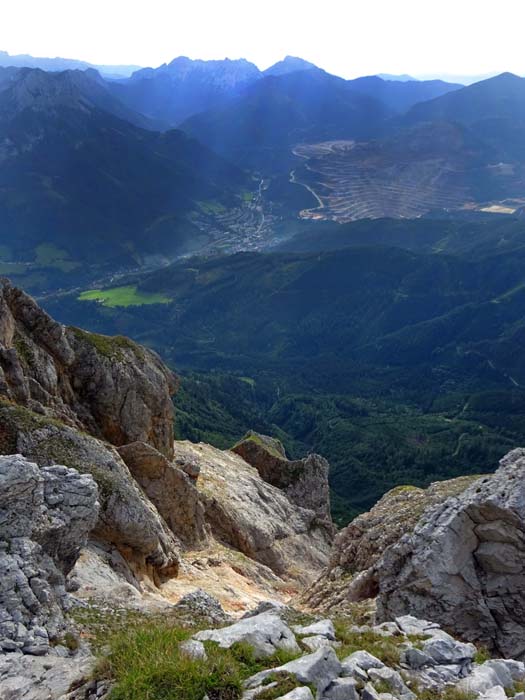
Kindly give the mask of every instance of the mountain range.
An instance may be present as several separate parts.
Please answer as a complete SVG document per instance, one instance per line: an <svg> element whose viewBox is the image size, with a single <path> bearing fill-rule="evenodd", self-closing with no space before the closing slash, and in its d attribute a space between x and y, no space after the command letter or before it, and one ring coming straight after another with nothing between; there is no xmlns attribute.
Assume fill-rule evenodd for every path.
<svg viewBox="0 0 525 700"><path fill-rule="evenodd" d="M7 259L28 261L46 258L58 275L60 268L76 268L85 261L97 267L111 261L113 265L131 264L151 254L172 255L197 248L205 235L188 220L188 214L210 199L232 207L239 192L250 181L246 175L179 131L163 133L145 130L136 125L147 121L140 114L133 113L114 97L96 72L69 71L57 73L21 68L0 94L0 160L2 164L0 178L0 244Z"/></svg>
<svg viewBox="0 0 525 700"><path fill-rule="evenodd" d="M127 77L141 67L134 65L98 65L74 59L36 57L26 54L11 55L5 51L0 51L0 67L16 67L37 68L48 71L81 70L92 68L97 70L106 77L111 78Z"/></svg>
<svg viewBox="0 0 525 700"><path fill-rule="evenodd" d="M0 68L0 681L0 697L55 700L243 700L381 700L523 700L525 684L524 575L525 485L525 386L525 80L508 72L471 85L375 76L345 80L291 55L262 72L247 60L196 61L181 56L162 66L109 77L90 66L54 59L26 67L24 56Z"/></svg>
<svg viewBox="0 0 525 700"><path fill-rule="evenodd" d="M84 260L115 270L205 249L224 250L261 249L293 234L301 218L311 221L420 216L434 210L482 209L519 213L523 207L525 148L524 128L525 80L508 73L465 88L440 82L386 81L372 75L347 82L295 57L288 57L263 73L247 61L194 61L181 57L160 68L139 70L126 80L108 81L93 69L57 72L15 67L0 68L0 124L2 171L0 178L0 243L5 273L19 274L21 269L4 266L23 263L31 285L43 290L53 276L56 284L69 284ZM189 113L178 130L167 127Z"/></svg>

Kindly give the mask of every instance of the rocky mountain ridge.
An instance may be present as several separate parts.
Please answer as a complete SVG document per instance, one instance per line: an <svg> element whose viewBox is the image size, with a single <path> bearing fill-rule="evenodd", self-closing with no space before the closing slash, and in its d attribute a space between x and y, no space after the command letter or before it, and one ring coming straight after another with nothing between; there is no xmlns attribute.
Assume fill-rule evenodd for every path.
<svg viewBox="0 0 525 700"><path fill-rule="evenodd" d="M375 600L377 620L386 622L398 615L413 614L440 624L461 638L486 647L493 653L508 658L525 659L525 633L523 625L525 600L523 587L525 526L523 483L525 451L517 448L502 459L498 470L491 476L467 477L433 485L425 491L404 487L389 492L369 513L359 517L337 536L328 569L302 597L302 602L315 608L337 610L358 601Z"/></svg>
<svg viewBox="0 0 525 700"><path fill-rule="evenodd" d="M119 600L126 597L140 606L143 599L164 607L170 595L170 582L181 576L188 581L199 577L199 557L224 552L213 565L245 579L245 588L270 592L308 580L325 565L333 532L329 517L321 520L313 510L296 505L283 490L262 479L258 471L234 453L188 443L174 443L172 394L177 380L154 353L124 338L100 336L58 324L25 294L4 280L0 287L0 437L2 500L0 507L0 540L4 541L0 563L5 574L0 591L0 643L6 653L46 654L68 626L65 615L72 603L66 589L76 589L79 599ZM314 478L308 470L304 471L312 489L327 494L327 469ZM232 588L228 599L246 607L247 594L242 601Z"/></svg>

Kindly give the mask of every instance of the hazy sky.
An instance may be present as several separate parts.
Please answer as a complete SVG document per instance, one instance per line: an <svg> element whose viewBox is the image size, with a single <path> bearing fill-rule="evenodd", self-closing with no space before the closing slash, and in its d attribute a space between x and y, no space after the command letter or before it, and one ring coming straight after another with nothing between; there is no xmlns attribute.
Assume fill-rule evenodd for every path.
<svg viewBox="0 0 525 700"><path fill-rule="evenodd" d="M335 0L168 0L0 0L0 49L15 53L76 58L98 63L131 63L156 66L179 55L208 59L247 57L263 69L287 54L301 56L334 73L347 77L380 72L422 74L436 73L479 74L508 70L525 75L525 56L523 37L525 22L525 0Z"/></svg>

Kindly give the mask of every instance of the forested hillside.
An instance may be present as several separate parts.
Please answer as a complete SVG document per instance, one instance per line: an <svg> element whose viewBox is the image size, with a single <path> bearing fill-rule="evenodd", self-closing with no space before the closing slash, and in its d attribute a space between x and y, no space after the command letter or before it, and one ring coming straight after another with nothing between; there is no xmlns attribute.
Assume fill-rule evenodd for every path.
<svg viewBox="0 0 525 700"><path fill-rule="evenodd" d="M525 409L525 373L522 362L525 247L517 247L520 225L501 222L491 233L478 237L480 246L454 254L407 250L400 247L402 239L411 242L417 226L428 234L426 247L431 249L438 224L424 220L389 229L399 247L381 245L386 222L375 223L376 246L352 246L331 252L254 254L188 260L139 279L136 294L162 296L163 304L119 306L118 289L93 293L100 301L72 296L49 302L49 308L67 322L82 314L84 324L97 331L125 333L155 348L183 373L178 422L179 435L208 440L224 447L234 442L249 428L277 434L296 456L310 449L324 453L331 461L336 510L342 518L371 505L390 487L403 483L426 484L435 479L490 470L504 452L525 439L523 416ZM440 231L448 230L451 250L455 234L465 245L469 224L440 222ZM504 230L515 235L511 251L484 255L486 245L499 246Z"/></svg>

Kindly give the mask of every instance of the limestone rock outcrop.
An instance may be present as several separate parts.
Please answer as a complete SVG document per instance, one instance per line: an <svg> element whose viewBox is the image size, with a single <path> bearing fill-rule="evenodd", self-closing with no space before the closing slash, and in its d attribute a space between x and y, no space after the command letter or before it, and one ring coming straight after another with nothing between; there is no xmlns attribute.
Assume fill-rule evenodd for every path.
<svg viewBox="0 0 525 700"><path fill-rule="evenodd" d="M97 487L92 477L63 466L54 465L40 468L20 455L0 456L0 648L5 651L20 651L38 656L48 651L50 642L57 639L64 626L63 612L67 605L65 578L73 566L98 516Z"/></svg>
<svg viewBox="0 0 525 700"><path fill-rule="evenodd" d="M432 485L425 491L403 486L389 493L368 513L359 517L337 536L328 568L301 598L311 608L336 609L353 602L375 598L377 621L390 621L401 615L411 614L440 624L462 639L486 646L492 652L508 658L525 659L525 482L525 449L516 449L503 458L495 474L483 477L466 477Z"/></svg>
<svg viewBox="0 0 525 700"><path fill-rule="evenodd" d="M199 463L200 473L196 484L206 511L206 519L215 538L269 567L279 575L287 575L306 582L326 564L332 537L332 524L321 520L313 510L300 507L291 501L286 492L261 479L258 471L235 453L221 450L202 443L197 445L184 441L175 443L175 458L178 464Z"/></svg>
<svg viewBox="0 0 525 700"><path fill-rule="evenodd" d="M236 453L188 443L173 443L173 419L170 395L175 387L171 373L154 354L124 338L100 336L56 323L29 297L5 281L0 283L0 455L22 455L43 470L60 463L94 479L98 487L98 511L72 581L80 599L113 602L120 599L133 608L143 595L145 605L165 604L164 596L184 595L199 586L203 569L210 572L207 581L213 591L223 590L215 584L214 570L224 577L225 585L239 585L235 611L247 608L245 601L296 588L311 579L326 565L334 530L329 517L328 464L321 458L312 455L304 460L288 461L278 443L264 437L266 448L258 453L256 469Z"/></svg>
<svg viewBox="0 0 525 700"><path fill-rule="evenodd" d="M176 574L179 564L180 542L164 521L132 476L116 449L98 439L65 425L50 420L33 413L27 409L0 402L0 422L3 427L3 437L0 429L0 450L5 453L20 453L41 466L60 463L92 475L99 487L100 512L92 532L92 536L116 546L125 556L132 568L151 575L153 579Z"/></svg>
<svg viewBox="0 0 525 700"><path fill-rule="evenodd" d="M205 509L194 481L190 476L150 445L142 442L137 442L117 448L119 453L135 478L174 534L187 546L204 546L209 538L205 518Z"/></svg>
<svg viewBox="0 0 525 700"><path fill-rule="evenodd" d="M233 447L232 451L240 455L244 460L257 469L262 479L285 492L290 500L300 506L314 511L318 517L331 523L329 485L328 480L329 464L322 456L311 454L300 460L288 460L283 445L279 440L251 431Z"/></svg>
<svg viewBox="0 0 525 700"><path fill-rule="evenodd" d="M216 641L221 648L229 648L233 645L241 642L249 645L253 648L256 658L264 658L274 655L279 649L298 654L300 650L294 635L286 623L274 612L266 612L255 616L242 619L232 625L222 628L202 631L193 636L196 641Z"/></svg>
<svg viewBox="0 0 525 700"><path fill-rule="evenodd" d="M138 441L149 443L168 457L172 455L173 425L171 395L176 387L174 377L154 353L123 337L110 338L63 326L55 321L39 307L33 299L3 279L0 283L0 395L35 412L57 419L117 445Z"/></svg>
<svg viewBox="0 0 525 700"><path fill-rule="evenodd" d="M503 656L521 659L525 657L525 499L525 449L516 449L502 459L495 474L479 479L466 490L427 511L412 533L384 552L374 571L379 591L377 602L379 619L387 619L408 612L438 622L463 638L484 645Z"/></svg>
<svg viewBox="0 0 525 700"><path fill-rule="evenodd" d="M301 599L303 603L314 608L330 609L341 605L350 597L349 584L352 579L354 588L358 588L360 580L364 590L355 591L358 598L365 594L371 597L377 593L375 581L364 576L356 579L356 575L371 570L387 548L399 541L406 534L412 532L426 509L464 491L478 477L462 477L452 480L434 483L426 489L409 486L400 486L386 493L370 511L357 517L336 535L330 556L329 565L316 583L305 591Z"/></svg>

